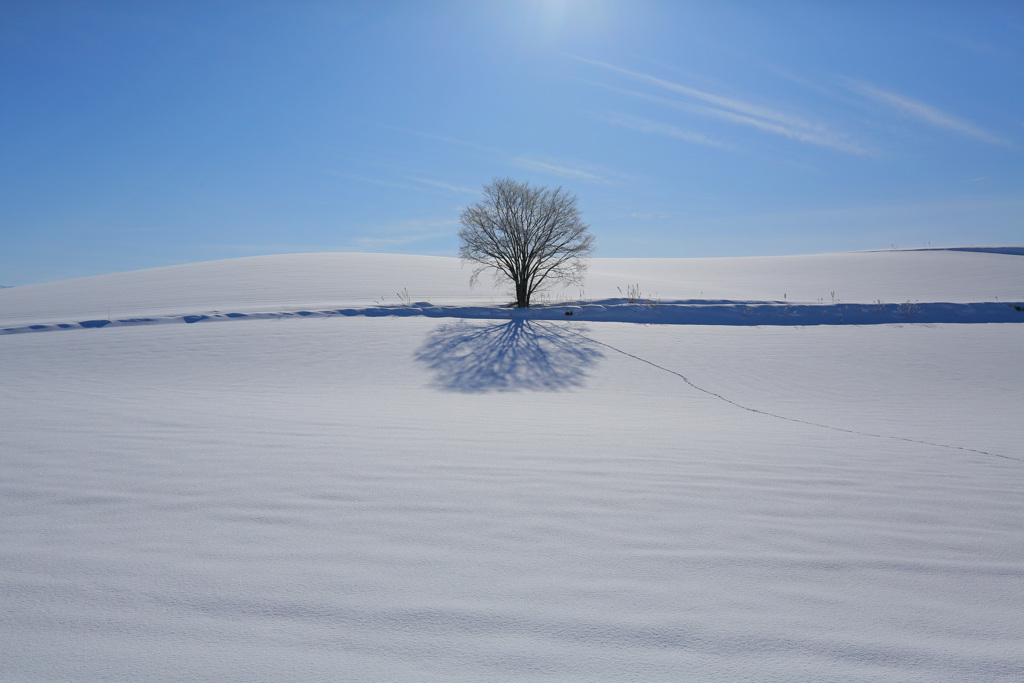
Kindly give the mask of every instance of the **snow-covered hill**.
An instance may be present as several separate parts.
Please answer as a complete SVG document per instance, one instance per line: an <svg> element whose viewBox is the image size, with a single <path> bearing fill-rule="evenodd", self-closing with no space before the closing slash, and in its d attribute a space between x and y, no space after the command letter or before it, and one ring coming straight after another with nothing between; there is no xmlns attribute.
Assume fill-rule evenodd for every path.
<svg viewBox="0 0 1024 683"><path fill-rule="evenodd" d="M585 287L547 292L537 303L582 305L587 319L670 323L793 324L898 322L912 319L923 322L952 322L965 315L968 322L1003 322L1017 320L1011 305L1024 303L1024 257L1005 253L932 250L920 251L863 252L787 257L696 259L593 259ZM382 308L409 308L410 303L428 302L435 310L391 310L395 314L429 314L448 317L489 317L511 298L503 286L486 281L469 288L468 273L456 258L376 254L299 254L216 261L14 288L0 293L0 332L91 321L136 322L145 317L167 321L199 316L234 317L298 313L373 313ZM757 315L757 306L773 305ZM546 317L563 316L561 308Z"/></svg>
<svg viewBox="0 0 1024 683"><path fill-rule="evenodd" d="M212 262L0 291L0 328L17 331L0 336L0 680L500 680L1017 681L1024 678L1024 625L1019 616L1024 580L1024 365L1024 324L917 324L938 305L1024 302L1024 255L949 250L866 253L762 259L596 260L583 292L552 293L555 305L512 315L499 288L468 289L468 273L453 259L376 255L299 255ZM661 307L662 323L686 305L786 309L916 303L916 314L868 325L764 322L726 325L630 324L656 307L623 300L631 284ZM493 310L492 321L457 312Z"/></svg>

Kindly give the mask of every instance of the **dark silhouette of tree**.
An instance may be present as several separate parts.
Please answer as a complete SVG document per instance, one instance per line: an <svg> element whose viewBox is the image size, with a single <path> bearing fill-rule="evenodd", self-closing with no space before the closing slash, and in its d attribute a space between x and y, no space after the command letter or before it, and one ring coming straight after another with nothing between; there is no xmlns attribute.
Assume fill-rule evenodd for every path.
<svg viewBox="0 0 1024 683"><path fill-rule="evenodd" d="M482 272L493 271L497 279L506 277L514 283L517 307L529 307L532 295L552 280L572 284L581 284L586 266L584 259L592 254L594 238L583 221L577 208L577 197L558 188L534 187L504 177L484 186L484 200L466 208L460 216L460 258L476 265L471 280L472 285Z"/></svg>

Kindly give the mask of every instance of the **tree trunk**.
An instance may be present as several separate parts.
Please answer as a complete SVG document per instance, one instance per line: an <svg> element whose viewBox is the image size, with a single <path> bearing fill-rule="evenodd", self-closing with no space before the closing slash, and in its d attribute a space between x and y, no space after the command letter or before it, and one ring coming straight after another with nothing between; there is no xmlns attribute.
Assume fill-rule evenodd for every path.
<svg viewBox="0 0 1024 683"><path fill-rule="evenodd" d="M523 308L530 307L529 294L526 282L515 282L517 307Z"/></svg>

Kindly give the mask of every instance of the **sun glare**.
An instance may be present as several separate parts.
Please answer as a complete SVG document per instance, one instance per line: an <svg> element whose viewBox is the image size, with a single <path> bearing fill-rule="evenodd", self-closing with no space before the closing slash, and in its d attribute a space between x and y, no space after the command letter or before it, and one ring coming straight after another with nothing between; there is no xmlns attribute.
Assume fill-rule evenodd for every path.
<svg viewBox="0 0 1024 683"><path fill-rule="evenodd" d="M609 18L609 3L602 0L528 0L523 3L531 28L535 31L536 37L547 43L559 41L569 38L579 38L603 32L610 26Z"/></svg>

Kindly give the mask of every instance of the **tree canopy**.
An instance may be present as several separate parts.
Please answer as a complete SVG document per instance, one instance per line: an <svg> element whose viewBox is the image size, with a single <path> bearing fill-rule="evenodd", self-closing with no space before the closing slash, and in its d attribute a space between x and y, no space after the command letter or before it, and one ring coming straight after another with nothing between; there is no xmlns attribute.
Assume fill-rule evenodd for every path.
<svg viewBox="0 0 1024 683"><path fill-rule="evenodd" d="M498 279L507 278L514 283L517 307L529 307L533 294L555 281L567 284L581 284L586 268L585 259L593 253L593 236L584 222L577 207L577 197L559 188L536 187L507 178L499 178L484 186L484 199L466 208L460 216L460 258L476 266L470 281L474 283L483 272L492 271Z"/></svg>

